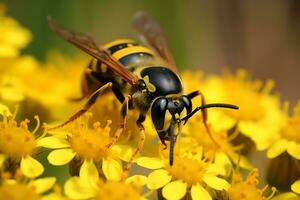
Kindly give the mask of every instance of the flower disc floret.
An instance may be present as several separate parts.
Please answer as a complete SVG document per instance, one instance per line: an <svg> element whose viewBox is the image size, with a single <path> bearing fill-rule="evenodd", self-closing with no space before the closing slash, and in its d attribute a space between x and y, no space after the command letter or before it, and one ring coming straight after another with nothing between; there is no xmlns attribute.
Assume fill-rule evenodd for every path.
<svg viewBox="0 0 300 200"><path fill-rule="evenodd" d="M108 152L106 146L109 142L109 138L104 135L93 129L87 129L89 130L81 131L77 131L73 133L70 142L71 147L76 154L80 157L83 158L96 160L100 158L105 158L108 154Z"/></svg>
<svg viewBox="0 0 300 200"><path fill-rule="evenodd" d="M165 167L169 174L170 175L176 179L182 180L183 181L189 184L194 184L203 182L202 181L203 175L205 174L208 168L208 164L201 160L199 161L194 160L185 158L176 157L176 162L171 166L167 163Z"/></svg>
<svg viewBox="0 0 300 200"><path fill-rule="evenodd" d="M272 198L275 194L276 193L276 189L275 188L271 188L272 192L268 195L270 196L265 196L264 193L268 188L268 186L265 186L265 187L261 189L257 187L259 183L258 176L258 170L254 169L248 176L246 180L243 180L240 174L233 174L233 182L228 190L228 196L230 200L268 200Z"/></svg>
<svg viewBox="0 0 300 200"><path fill-rule="evenodd" d="M95 197L96 200L108 199L113 200L117 200L121 199L128 200L140 200L141 198L141 196L138 191L137 191L130 185L126 184L123 182L122 182L109 181L104 184L101 184L97 193Z"/></svg>
<svg viewBox="0 0 300 200"><path fill-rule="evenodd" d="M1 152L13 158L21 158L22 156L31 155L36 147L36 143L34 135L26 129L19 127L7 127L1 130L0 131L0 152Z"/></svg>
<svg viewBox="0 0 300 200"><path fill-rule="evenodd" d="M41 198L39 194L37 194L34 187L29 187L26 185L16 183L18 184L6 184L1 186L0 189L0 199L7 200L24 200L22 199L31 200L40 200Z"/></svg>

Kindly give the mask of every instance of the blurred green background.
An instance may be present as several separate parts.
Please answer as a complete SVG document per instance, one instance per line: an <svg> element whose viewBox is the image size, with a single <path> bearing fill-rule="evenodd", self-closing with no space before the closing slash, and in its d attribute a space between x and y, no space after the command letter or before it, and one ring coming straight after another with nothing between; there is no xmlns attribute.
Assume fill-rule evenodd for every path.
<svg viewBox="0 0 300 200"><path fill-rule="evenodd" d="M230 0L225 1L209 0L163 0L153 0L149 1L141 0L106 1L102 0L43 0L5 0L8 10L8 14L14 17L33 32L34 38L28 48L23 52L35 55L39 60L44 60L47 52L51 49L59 49L69 55L78 51L55 36L48 27L46 17L50 15L62 24L76 31L89 33L94 36L98 42L104 43L119 38L133 38L137 36L131 25L131 18L137 10L145 10L156 18L161 24L165 31L175 58L181 69L188 68L197 68L209 72L219 72L225 67L233 69L243 67L249 70L255 78L267 79L272 78L278 83L275 90L280 92L284 98L295 102L299 96L298 87L300 83L300 44L300 1L296 0Z"/></svg>

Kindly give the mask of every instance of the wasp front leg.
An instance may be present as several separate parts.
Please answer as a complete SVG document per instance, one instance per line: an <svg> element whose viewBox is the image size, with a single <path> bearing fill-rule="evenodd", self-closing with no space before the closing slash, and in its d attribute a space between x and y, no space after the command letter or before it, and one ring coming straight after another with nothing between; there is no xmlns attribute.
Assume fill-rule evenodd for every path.
<svg viewBox="0 0 300 200"><path fill-rule="evenodd" d="M145 138L145 129L142 123L145 119L145 116L144 115L140 115L137 121L136 122L137 125L139 129L140 133L140 140L137 147L136 148L127 164L126 169L128 171L130 171L132 164L137 155L142 149L144 144Z"/></svg>
<svg viewBox="0 0 300 200"><path fill-rule="evenodd" d="M109 148L118 141L119 138L124 130L126 126L127 114L128 116L129 102L131 101L131 97L129 94L125 99L122 105L121 112L122 121L120 125L120 126L115 133L113 138L110 143L105 146L108 148Z"/></svg>
<svg viewBox="0 0 300 200"><path fill-rule="evenodd" d="M71 122L75 120L79 117L81 116L89 110L92 105L94 105L98 97L109 89L113 88L112 87L112 83L110 82L108 83L107 83L95 91L89 98L87 102L82 109L77 112L72 116L65 122L57 126L52 127L48 128L48 130L52 130L57 129L63 127Z"/></svg>

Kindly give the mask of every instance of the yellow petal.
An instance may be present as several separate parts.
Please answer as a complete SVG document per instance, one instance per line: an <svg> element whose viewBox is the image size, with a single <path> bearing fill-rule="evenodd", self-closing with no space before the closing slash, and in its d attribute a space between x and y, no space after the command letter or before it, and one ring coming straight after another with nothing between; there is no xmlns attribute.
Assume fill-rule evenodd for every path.
<svg viewBox="0 0 300 200"><path fill-rule="evenodd" d="M181 199L186 194L187 184L182 182L181 180L177 180L169 183L165 186L163 187L162 191L163 197L167 198L165 199L170 199L174 200Z"/></svg>
<svg viewBox="0 0 300 200"><path fill-rule="evenodd" d="M23 101L25 97L22 91L18 88L9 86L10 87L3 87L0 91L0 93L3 99L10 101L13 101L18 102Z"/></svg>
<svg viewBox="0 0 300 200"><path fill-rule="evenodd" d="M35 180L29 184L32 185L35 187L35 191L39 194L43 193L51 189L54 185L56 181L56 178L54 177L49 177L45 178L42 178Z"/></svg>
<svg viewBox="0 0 300 200"><path fill-rule="evenodd" d="M68 142L66 140L51 136L47 137L45 137L41 139L37 140L37 146L48 148L50 149L65 148L70 146Z"/></svg>
<svg viewBox="0 0 300 200"><path fill-rule="evenodd" d="M150 169L158 169L163 167L164 165L164 161L162 159L153 157L140 157L136 159L136 163L140 166Z"/></svg>
<svg viewBox="0 0 300 200"><path fill-rule="evenodd" d="M142 175L134 175L126 179L125 183L127 184L131 184L137 186L142 186L146 185L147 181L147 177Z"/></svg>
<svg viewBox="0 0 300 200"><path fill-rule="evenodd" d="M30 156L25 156L27 157L23 157L21 161L21 170L25 176L30 178L34 178L42 174L44 170L44 168L42 164L38 161Z"/></svg>
<svg viewBox="0 0 300 200"><path fill-rule="evenodd" d="M49 193L51 194L44 195L42 196L42 200L67 200L66 197L65 197L62 195L58 193Z"/></svg>
<svg viewBox="0 0 300 200"><path fill-rule="evenodd" d="M122 176L122 167L121 163L111 158L106 158L108 159L103 159L102 168L103 172L105 176L108 180L118 181L121 180Z"/></svg>
<svg viewBox="0 0 300 200"><path fill-rule="evenodd" d="M66 164L68 163L74 158L75 154L71 149L58 149L60 150L55 150L49 153L48 157L47 158L49 162L53 165L57 165L57 166Z"/></svg>
<svg viewBox="0 0 300 200"><path fill-rule="evenodd" d="M74 199L87 199L91 198L95 196L95 193L94 188L88 186L83 183L79 177L70 177L72 178L68 179L64 186L64 189L65 193L69 198Z"/></svg>
<svg viewBox="0 0 300 200"><path fill-rule="evenodd" d="M0 170L5 160L6 159L4 154L0 154Z"/></svg>
<svg viewBox="0 0 300 200"><path fill-rule="evenodd" d="M151 190L155 190L162 187L171 181L172 176L169 176L167 171L162 169L158 169L160 170L156 170L149 174L147 182L147 187Z"/></svg>
<svg viewBox="0 0 300 200"><path fill-rule="evenodd" d="M134 150L135 149L130 146L126 145L113 145L111 148L112 151L122 160L128 162L131 158L133 154Z"/></svg>
<svg viewBox="0 0 300 200"><path fill-rule="evenodd" d="M289 142L287 146L287 152L292 156L297 159L300 159L300 145L295 142Z"/></svg>
<svg viewBox="0 0 300 200"><path fill-rule="evenodd" d="M203 188L200 184L196 184L198 185L193 185L191 189L191 192L192 200L212 200L212 198L208 192L208 191Z"/></svg>
<svg viewBox="0 0 300 200"><path fill-rule="evenodd" d="M68 131L64 130L50 130L52 131L47 131L47 133L53 136L58 138L63 139L72 134ZM50 127L52 126L48 125L46 125Z"/></svg>
<svg viewBox="0 0 300 200"><path fill-rule="evenodd" d="M267 157L270 158L274 158L281 154L282 153L287 150L287 141L283 139L281 139L277 141L268 149L267 153Z"/></svg>
<svg viewBox="0 0 300 200"><path fill-rule="evenodd" d="M84 183L84 184L89 185L96 187L97 184L99 179L99 174L97 169L95 165L92 160L85 160L82 165L80 169L79 175L81 179Z"/></svg>
<svg viewBox="0 0 300 200"><path fill-rule="evenodd" d="M212 125L212 130L213 128L214 132L220 132L224 130L227 130L234 126L236 122L236 119L233 118L228 116L229 115L224 115L223 113L216 109L217 110L211 110L209 113L208 123Z"/></svg>
<svg viewBox="0 0 300 200"><path fill-rule="evenodd" d="M296 194L292 192L284 192L286 193L282 193L277 195L273 198L271 199L274 200L300 200L300 199L299 195Z"/></svg>
<svg viewBox="0 0 300 200"><path fill-rule="evenodd" d="M291 190L296 193L300 194L300 180L298 180L291 185Z"/></svg>
<svg viewBox="0 0 300 200"><path fill-rule="evenodd" d="M6 105L0 103L0 115L3 115L5 111L6 115L11 115L11 113L9 109Z"/></svg>
<svg viewBox="0 0 300 200"><path fill-rule="evenodd" d="M218 153L216 153L215 160L214 165L215 163L215 166L219 169L217 170L219 174L225 176L229 174L232 168L232 165L230 160L226 154L222 152Z"/></svg>
<svg viewBox="0 0 300 200"><path fill-rule="evenodd" d="M211 175L205 174L202 179L206 184L213 188L217 190L224 190L222 189L227 190L229 188L230 184L225 180L214 175Z"/></svg>

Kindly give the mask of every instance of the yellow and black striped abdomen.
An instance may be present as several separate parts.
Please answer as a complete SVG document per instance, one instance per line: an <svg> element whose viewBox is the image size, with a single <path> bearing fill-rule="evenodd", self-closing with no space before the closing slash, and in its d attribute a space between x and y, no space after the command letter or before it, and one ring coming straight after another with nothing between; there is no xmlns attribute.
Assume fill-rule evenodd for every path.
<svg viewBox="0 0 300 200"><path fill-rule="evenodd" d="M144 62L148 62L154 59L154 55L152 51L150 49L140 45L134 41L133 40L125 39L119 39L106 44L104 46L110 53L115 58L126 67L130 69L133 68L138 67L138 65L144 63ZM99 61L93 60L89 66L92 70L104 73L107 71L107 66Z"/></svg>

